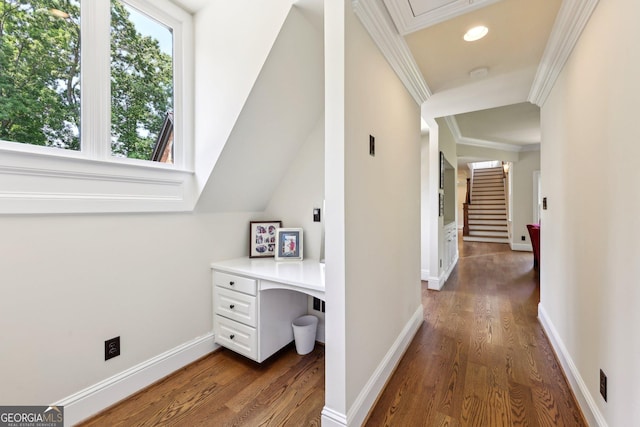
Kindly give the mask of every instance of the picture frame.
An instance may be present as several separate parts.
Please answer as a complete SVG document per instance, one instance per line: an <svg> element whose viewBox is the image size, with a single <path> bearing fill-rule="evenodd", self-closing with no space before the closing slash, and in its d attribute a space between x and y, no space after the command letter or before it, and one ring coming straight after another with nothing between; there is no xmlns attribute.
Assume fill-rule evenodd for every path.
<svg viewBox="0 0 640 427"><path fill-rule="evenodd" d="M282 221L276 220L272 221L250 221L249 244L249 258L270 257L274 257L276 250L276 231L282 227Z"/></svg>
<svg viewBox="0 0 640 427"><path fill-rule="evenodd" d="M445 174L444 155L442 151L440 151L439 154L439 173L440 171L439 180L439 189L444 189L444 183L445 179L444 178Z"/></svg>
<svg viewBox="0 0 640 427"><path fill-rule="evenodd" d="M439 217L445 216L444 215L444 195L441 193L439 193Z"/></svg>
<svg viewBox="0 0 640 427"><path fill-rule="evenodd" d="M276 246L275 261L296 260L300 261L303 260L303 228L280 228L276 230Z"/></svg>

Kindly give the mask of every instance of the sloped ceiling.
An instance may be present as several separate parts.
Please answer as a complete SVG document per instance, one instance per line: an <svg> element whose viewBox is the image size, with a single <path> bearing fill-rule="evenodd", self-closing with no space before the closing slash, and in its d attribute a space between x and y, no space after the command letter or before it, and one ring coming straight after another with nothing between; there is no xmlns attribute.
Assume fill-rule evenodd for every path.
<svg viewBox="0 0 640 427"><path fill-rule="evenodd" d="M240 115L203 192L197 207L198 211L231 212L264 210L274 191L301 145L305 142L324 110L324 80L323 37L315 22L310 22L298 8L292 8Z"/></svg>

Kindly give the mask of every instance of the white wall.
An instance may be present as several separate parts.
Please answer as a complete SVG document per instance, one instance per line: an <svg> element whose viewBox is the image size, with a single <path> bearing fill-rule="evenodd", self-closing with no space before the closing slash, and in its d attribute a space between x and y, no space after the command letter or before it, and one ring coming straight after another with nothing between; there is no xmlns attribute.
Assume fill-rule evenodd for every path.
<svg viewBox="0 0 640 427"><path fill-rule="evenodd" d="M321 117L287 169L282 180L272 195L264 213L265 219L282 220L284 227L300 227L304 229L304 258L319 260L321 242L322 226L321 222L313 222L313 208L323 208L324 190L324 117Z"/></svg>
<svg viewBox="0 0 640 427"><path fill-rule="evenodd" d="M430 268L430 217L430 207L431 201L429 196L430 192L429 175L429 159L430 133L421 136L421 225L421 279L425 281L429 280Z"/></svg>
<svg viewBox="0 0 640 427"><path fill-rule="evenodd" d="M278 123L289 122L295 144L278 146L288 160L277 169L266 168L270 182L257 203L230 178L223 185L236 194L238 206L249 208L239 212L234 206L219 207L220 192L205 191L196 212L176 214L3 216L0 222L0 292L0 324L3 330L0 357L0 401L4 404L48 404L60 400L132 368L163 353L212 333L211 261L248 255L248 222L277 214L286 224L303 226L307 232L305 246L307 257L319 258L320 226L311 222L312 207L321 206L323 189L323 155L322 88L322 37L294 10L275 56L283 59L290 42L307 43L308 51L296 58L315 70L301 80L311 79L318 99L299 100L293 95L278 99L280 115L282 103L293 103L296 114L277 117ZM234 133L260 129L237 129L247 126L248 104L264 102L257 92L268 93L274 85L291 83L291 78L264 79L276 66L287 67L286 62L270 56L272 63L262 67L292 2L272 2L242 19L253 31L235 25L246 9L237 2L215 2L196 15L196 143L200 148L196 166L203 171L214 164L234 126ZM253 172L252 164L232 156L218 161L217 167L245 176ZM104 340L120 335L122 350L120 357L104 362ZM259 74L263 78L258 88L254 85ZM229 213L209 213L215 208ZM270 204L271 213L261 211ZM230 144L241 144L236 137ZM264 112L269 105L256 108ZM260 141L274 145L279 141Z"/></svg>
<svg viewBox="0 0 640 427"><path fill-rule="evenodd" d="M260 211L265 209L271 195L279 184L295 156L322 114L324 105L323 36L298 8L292 8L281 29L248 96L201 197L198 206L199 210L219 212L240 211ZM203 116L201 120L207 124L215 118ZM231 62L225 68L237 69L237 63ZM222 64L212 63L211 67L220 68ZM210 94L207 99L218 95ZM214 51L207 54L216 56Z"/></svg>
<svg viewBox="0 0 640 427"><path fill-rule="evenodd" d="M274 0L267 2L259 2L251 5L251 13L247 13L247 5L240 1L210 0L194 15L195 61L195 136L196 150L195 167L198 177L202 177L198 185L198 191L202 191L234 127L252 89L291 8L293 0Z"/></svg>
<svg viewBox="0 0 640 427"><path fill-rule="evenodd" d="M351 2L325 2L325 24L332 27L332 35L327 35L327 128L326 166L327 228L327 366L325 420L329 410L344 416L357 410L362 403L365 416L377 394L364 396L372 381L382 387L389 371L380 378L377 370L385 365L385 359L417 312L421 315L420 284L420 110L352 11ZM369 134L376 137L376 157L369 156ZM340 310L342 304L346 311L341 319L330 310ZM344 217L344 228L333 226L340 215ZM335 353L338 345L344 349L344 359ZM349 420L356 426L363 420L356 418Z"/></svg>
<svg viewBox="0 0 640 427"><path fill-rule="evenodd" d="M345 214L346 236L347 364L347 403L352 404L420 304L419 250L420 178L420 110L375 45L347 2L346 42L345 147ZM369 134L376 137L376 157L369 156Z"/></svg>
<svg viewBox="0 0 640 427"><path fill-rule="evenodd" d="M640 156L640 129L637 117L637 107L640 103L640 48L637 42L637 18L640 14L640 2L634 0L599 3L551 94L541 111L542 135L541 167L543 196L548 198L548 209L541 212L541 292L540 315L556 344L556 349L565 363L591 425L627 426L640 419L640 336L635 332L640 320L638 305L640 299L640 226L640 193L636 189L640 176L637 160ZM608 403L599 395L599 368L608 375Z"/></svg>
<svg viewBox="0 0 640 427"><path fill-rule="evenodd" d="M540 151L520 152L518 162L514 162L511 169L512 179L512 239L511 243L513 249L527 250L531 250L531 242L526 225L533 223L533 207L534 171L540 171ZM521 236L525 236L525 241L521 241Z"/></svg>
<svg viewBox="0 0 640 427"><path fill-rule="evenodd" d="M209 263L213 260L247 254L249 214L194 215L190 214L4 216L0 222L0 268L1 274L0 323L2 327L2 350L0 354L0 401L4 404L49 404L186 342L210 332L212 327L211 286ZM104 341L115 336L121 336L122 353L119 357L104 362Z"/></svg>

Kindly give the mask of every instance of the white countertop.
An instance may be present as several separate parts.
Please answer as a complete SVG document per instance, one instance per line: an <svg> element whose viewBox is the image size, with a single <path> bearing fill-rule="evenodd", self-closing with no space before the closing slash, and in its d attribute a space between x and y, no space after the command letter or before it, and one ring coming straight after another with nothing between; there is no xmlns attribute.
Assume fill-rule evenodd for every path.
<svg viewBox="0 0 640 427"><path fill-rule="evenodd" d="M261 280L283 284L290 288L298 289L311 295L323 298L325 290L325 265L315 260L291 261L276 261L272 258L252 258L244 257L223 261L213 262L210 267L217 271L253 277ZM268 283L260 283L261 290L279 287Z"/></svg>

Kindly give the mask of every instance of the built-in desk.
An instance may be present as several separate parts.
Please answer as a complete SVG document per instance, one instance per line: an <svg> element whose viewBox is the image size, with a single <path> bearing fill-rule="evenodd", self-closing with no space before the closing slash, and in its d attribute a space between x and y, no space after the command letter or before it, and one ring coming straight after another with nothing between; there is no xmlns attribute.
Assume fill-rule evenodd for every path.
<svg viewBox="0 0 640 427"><path fill-rule="evenodd" d="M296 318L307 313L307 294L324 300L325 290L324 264L312 260L276 262L273 258L240 258L212 263L213 277L213 318L215 342L260 363L293 340L292 321Z"/></svg>

